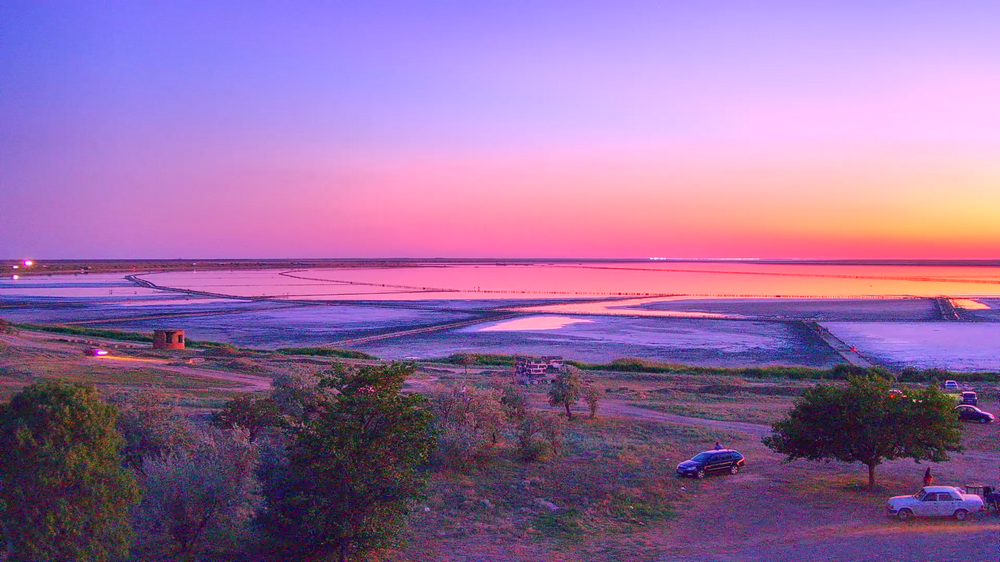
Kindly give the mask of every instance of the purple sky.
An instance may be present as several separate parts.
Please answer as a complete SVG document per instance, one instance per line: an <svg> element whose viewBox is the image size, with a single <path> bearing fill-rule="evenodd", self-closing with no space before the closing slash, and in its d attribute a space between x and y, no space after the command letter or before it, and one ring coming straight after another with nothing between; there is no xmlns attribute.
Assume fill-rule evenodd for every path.
<svg viewBox="0 0 1000 562"><path fill-rule="evenodd" d="M887 257L994 258L1000 256L1000 3L994 2L717 2L421 2L286 3L8 2L0 10L0 257L75 258L462 256L640 257L647 256Z"/></svg>

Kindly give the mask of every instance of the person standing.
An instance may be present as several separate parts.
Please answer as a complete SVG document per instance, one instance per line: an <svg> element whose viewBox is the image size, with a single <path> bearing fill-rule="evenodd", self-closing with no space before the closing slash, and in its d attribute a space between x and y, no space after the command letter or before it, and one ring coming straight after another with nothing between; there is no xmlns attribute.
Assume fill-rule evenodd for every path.
<svg viewBox="0 0 1000 562"><path fill-rule="evenodd" d="M931 473L930 467L928 467L925 472L923 479L923 484L925 487L933 484L934 479Z"/></svg>

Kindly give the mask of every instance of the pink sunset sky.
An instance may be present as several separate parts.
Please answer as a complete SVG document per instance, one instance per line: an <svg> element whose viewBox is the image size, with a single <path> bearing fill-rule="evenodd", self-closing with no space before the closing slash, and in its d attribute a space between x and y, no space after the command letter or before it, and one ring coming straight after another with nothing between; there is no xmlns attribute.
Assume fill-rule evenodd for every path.
<svg viewBox="0 0 1000 562"><path fill-rule="evenodd" d="M998 258L1000 250L1000 4L993 2L754 2L381 2L230 4L211 2L14 3L6 6L0 85L0 258L351 257L549 257Z"/></svg>

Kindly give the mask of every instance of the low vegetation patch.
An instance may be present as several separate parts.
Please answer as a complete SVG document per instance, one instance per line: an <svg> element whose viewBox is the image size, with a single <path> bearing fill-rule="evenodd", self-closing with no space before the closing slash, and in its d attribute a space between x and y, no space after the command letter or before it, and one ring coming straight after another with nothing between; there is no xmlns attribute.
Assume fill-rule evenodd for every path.
<svg viewBox="0 0 1000 562"><path fill-rule="evenodd" d="M506 354L461 353L456 353L443 358L432 359L428 361L435 362L466 366L514 366L517 356Z"/></svg>
<svg viewBox="0 0 1000 562"><path fill-rule="evenodd" d="M700 374L738 376L749 378L764 379L812 380L847 380L853 376L863 375L867 369L847 364L839 364L829 369L820 369L797 366L734 367L706 367L654 361L635 358L621 358L608 363L589 363L571 360L566 362L582 370L593 371L608 371L634 374L632 380L660 380L654 375L675 374ZM885 373L902 382L934 383L950 379L958 381L1000 382L1000 373L992 372L955 372L934 368L920 370L908 366L895 374L883 369Z"/></svg>
<svg viewBox="0 0 1000 562"><path fill-rule="evenodd" d="M96 337L124 341L152 342L153 338L151 334L99 328L91 328L76 326L32 324L28 323L20 323L14 325L22 329L62 334ZM188 345L192 344L189 340Z"/></svg>
<svg viewBox="0 0 1000 562"><path fill-rule="evenodd" d="M288 347L276 349L274 352L285 355L302 355L313 356L334 357L351 359L376 360L379 358L360 351L343 349L322 346L320 347Z"/></svg>

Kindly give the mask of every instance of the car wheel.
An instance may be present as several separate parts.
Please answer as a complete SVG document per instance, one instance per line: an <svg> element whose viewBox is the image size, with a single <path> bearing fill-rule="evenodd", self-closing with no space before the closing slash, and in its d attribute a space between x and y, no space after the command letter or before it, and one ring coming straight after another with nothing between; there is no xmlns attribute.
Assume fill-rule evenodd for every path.
<svg viewBox="0 0 1000 562"><path fill-rule="evenodd" d="M730 473L733 475L739 474L738 473L740 469L738 465L734 464L733 464L730 469Z"/></svg>
<svg viewBox="0 0 1000 562"><path fill-rule="evenodd" d="M954 518L959 521L964 521L966 520L969 512L963 509L958 509L960 510L956 510L954 514Z"/></svg>
<svg viewBox="0 0 1000 562"><path fill-rule="evenodd" d="M704 469L699 469L696 473L696 477L699 479L704 479L706 475L706 473Z"/></svg>
<svg viewBox="0 0 1000 562"><path fill-rule="evenodd" d="M989 423L989 419L985 418L982 418L979 420L981 424L984 424Z"/></svg>
<svg viewBox="0 0 1000 562"><path fill-rule="evenodd" d="M909 509L902 509L897 512L897 518L901 521L906 521L913 517L913 512Z"/></svg>

